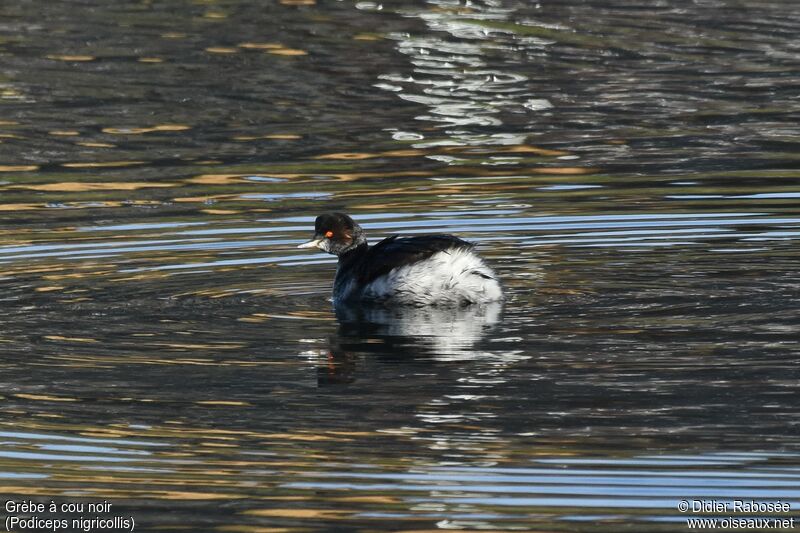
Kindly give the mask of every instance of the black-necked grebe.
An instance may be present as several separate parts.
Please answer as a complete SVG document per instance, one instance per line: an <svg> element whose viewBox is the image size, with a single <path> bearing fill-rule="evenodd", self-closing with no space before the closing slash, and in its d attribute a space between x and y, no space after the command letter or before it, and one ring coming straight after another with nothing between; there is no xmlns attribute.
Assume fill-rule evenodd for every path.
<svg viewBox="0 0 800 533"><path fill-rule="evenodd" d="M473 250L473 245L454 236L441 234L410 237L391 236L370 247L361 227L345 213L328 213L316 217L313 240L299 246L299 248L318 248L339 257L333 292L334 303L357 301L373 301L391 304L456 306L499 301L503 299L502 290L495 274Z"/></svg>

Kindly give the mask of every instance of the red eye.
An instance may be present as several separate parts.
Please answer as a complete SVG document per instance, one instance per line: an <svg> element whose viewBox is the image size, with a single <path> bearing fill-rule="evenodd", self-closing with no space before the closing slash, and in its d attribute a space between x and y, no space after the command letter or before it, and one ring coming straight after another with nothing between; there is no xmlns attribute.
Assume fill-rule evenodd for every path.
<svg viewBox="0 0 800 533"><path fill-rule="evenodd" d="M325 237L328 238L329 238L333 237L334 233L332 231L328 231L325 233Z"/></svg>

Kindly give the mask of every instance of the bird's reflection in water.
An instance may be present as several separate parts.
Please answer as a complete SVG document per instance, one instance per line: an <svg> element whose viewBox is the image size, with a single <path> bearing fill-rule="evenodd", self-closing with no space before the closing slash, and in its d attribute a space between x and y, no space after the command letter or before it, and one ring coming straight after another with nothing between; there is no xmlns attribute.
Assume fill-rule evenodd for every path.
<svg viewBox="0 0 800 533"><path fill-rule="evenodd" d="M458 308L416 307L389 307L357 305L338 305L335 310L339 326L337 334L332 337L326 362L318 368L318 385L349 383L355 380L358 359L366 357L384 362L459 361L479 358L484 352L475 348L478 343L501 319L502 303L494 302L487 304Z"/></svg>

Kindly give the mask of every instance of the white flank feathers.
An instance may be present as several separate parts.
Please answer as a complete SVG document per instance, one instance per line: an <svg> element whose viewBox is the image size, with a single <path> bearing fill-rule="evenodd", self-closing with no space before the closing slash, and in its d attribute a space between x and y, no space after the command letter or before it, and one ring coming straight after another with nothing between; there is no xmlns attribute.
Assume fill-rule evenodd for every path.
<svg viewBox="0 0 800 533"><path fill-rule="evenodd" d="M503 300L502 290L493 271L485 264L481 258L468 249L453 249L439 252L421 261L396 268L360 289L353 282L338 287L334 295L334 301L344 301L354 296L353 291L359 291L362 299L399 304L419 306L427 305L458 306L473 303L483 303Z"/></svg>

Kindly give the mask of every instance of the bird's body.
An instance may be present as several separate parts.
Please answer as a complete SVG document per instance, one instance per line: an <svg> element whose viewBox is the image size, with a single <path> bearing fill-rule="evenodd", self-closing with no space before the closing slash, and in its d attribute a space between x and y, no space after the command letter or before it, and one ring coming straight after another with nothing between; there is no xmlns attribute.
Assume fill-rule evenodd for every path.
<svg viewBox="0 0 800 533"><path fill-rule="evenodd" d="M423 306L428 305L459 306L503 300L502 290L494 273L474 251L474 245L451 235L432 235L408 237L391 236L370 247L367 243L362 229L348 215L333 213L317 217L315 238L301 247L316 247L339 256L333 291L334 303L365 301L389 304Z"/></svg>

